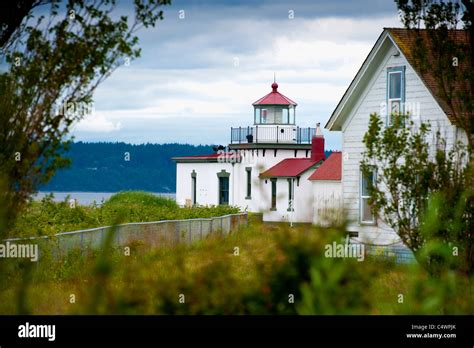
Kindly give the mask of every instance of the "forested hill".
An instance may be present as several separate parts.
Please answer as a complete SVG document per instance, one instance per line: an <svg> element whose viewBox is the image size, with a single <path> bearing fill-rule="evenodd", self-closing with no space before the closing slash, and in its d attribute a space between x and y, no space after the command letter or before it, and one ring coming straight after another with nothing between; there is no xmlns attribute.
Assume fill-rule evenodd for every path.
<svg viewBox="0 0 474 348"><path fill-rule="evenodd" d="M44 191L79 191L102 192L114 192L122 190L143 190L155 192L175 192L176 182L176 165L170 157L195 155L213 153L212 146L196 146L185 144L147 144L135 145L124 143L106 143L102 142L92 143L77 142L72 144L67 155L73 162L69 168L58 171L54 178L46 185L40 189ZM129 160L127 161L127 153L129 153Z"/></svg>

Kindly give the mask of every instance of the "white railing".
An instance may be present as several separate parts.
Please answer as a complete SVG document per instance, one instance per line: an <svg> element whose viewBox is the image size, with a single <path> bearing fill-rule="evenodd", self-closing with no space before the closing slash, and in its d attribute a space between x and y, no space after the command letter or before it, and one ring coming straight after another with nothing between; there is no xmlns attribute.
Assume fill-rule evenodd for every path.
<svg viewBox="0 0 474 348"><path fill-rule="evenodd" d="M292 125L254 125L256 126L240 127L231 127L231 144L244 143L271 143L294 144L301 144L305 143L309 144L316 131L316 128L306 127L299 127Z"/></svg>

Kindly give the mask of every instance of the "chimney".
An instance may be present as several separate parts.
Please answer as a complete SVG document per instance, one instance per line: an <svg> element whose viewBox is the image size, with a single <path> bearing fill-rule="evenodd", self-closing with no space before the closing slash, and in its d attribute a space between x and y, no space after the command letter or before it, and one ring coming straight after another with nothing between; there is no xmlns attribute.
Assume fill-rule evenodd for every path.
<svg viewBox="0 0 474 348"><path fill-rule="evenodd" d="M320 123L317 123L316 128L315 134L312 139L311 156L311 160L314 161L327 158L325 156L324 148L325 142L323 134L320 127Z"/></svg>

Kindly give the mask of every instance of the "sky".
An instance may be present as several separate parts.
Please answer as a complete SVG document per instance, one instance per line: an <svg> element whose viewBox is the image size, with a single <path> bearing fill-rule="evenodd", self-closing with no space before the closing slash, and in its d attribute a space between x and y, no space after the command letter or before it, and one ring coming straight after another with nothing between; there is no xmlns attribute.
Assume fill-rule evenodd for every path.
<svg viewBox="0 0 474 348"><path fill-rule="evenodd" d="M130 143L157 143L228 144L230 140L230 128L253 125L252 103L268 93L275 73L280 92L298 103L296 110L296 124L302 127L314 126L319 122L324 126L384 27L401 27L395 3L389 0L275 1L215 1L174 1L172 6L164 7L164 20L159 22L156 27L139 32L142 57L120 68L96 90L94 97L94 112L76 125L72 133L77 141L122 141ZM341 150L341 133L324 130L326 149Z"/></svg>

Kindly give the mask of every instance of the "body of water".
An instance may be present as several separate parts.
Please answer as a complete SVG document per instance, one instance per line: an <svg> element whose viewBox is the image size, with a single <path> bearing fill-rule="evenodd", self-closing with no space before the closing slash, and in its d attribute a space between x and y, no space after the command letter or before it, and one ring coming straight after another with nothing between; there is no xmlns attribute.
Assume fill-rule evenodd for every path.
<svg viewBox="0 0 474 348"><path fill-rule="evenodd" d="M76 202L81 205L91 205L94 201L99 204L106 200L117 192L55 192L41 191L33 198L36 200L40 200L48 194L53 193L54 195L54 201L64 201L68 195L72 198L76 199ZM170 198L175 199L175 193L161 193L149 192L158 196L162 196Z"/></svg>

